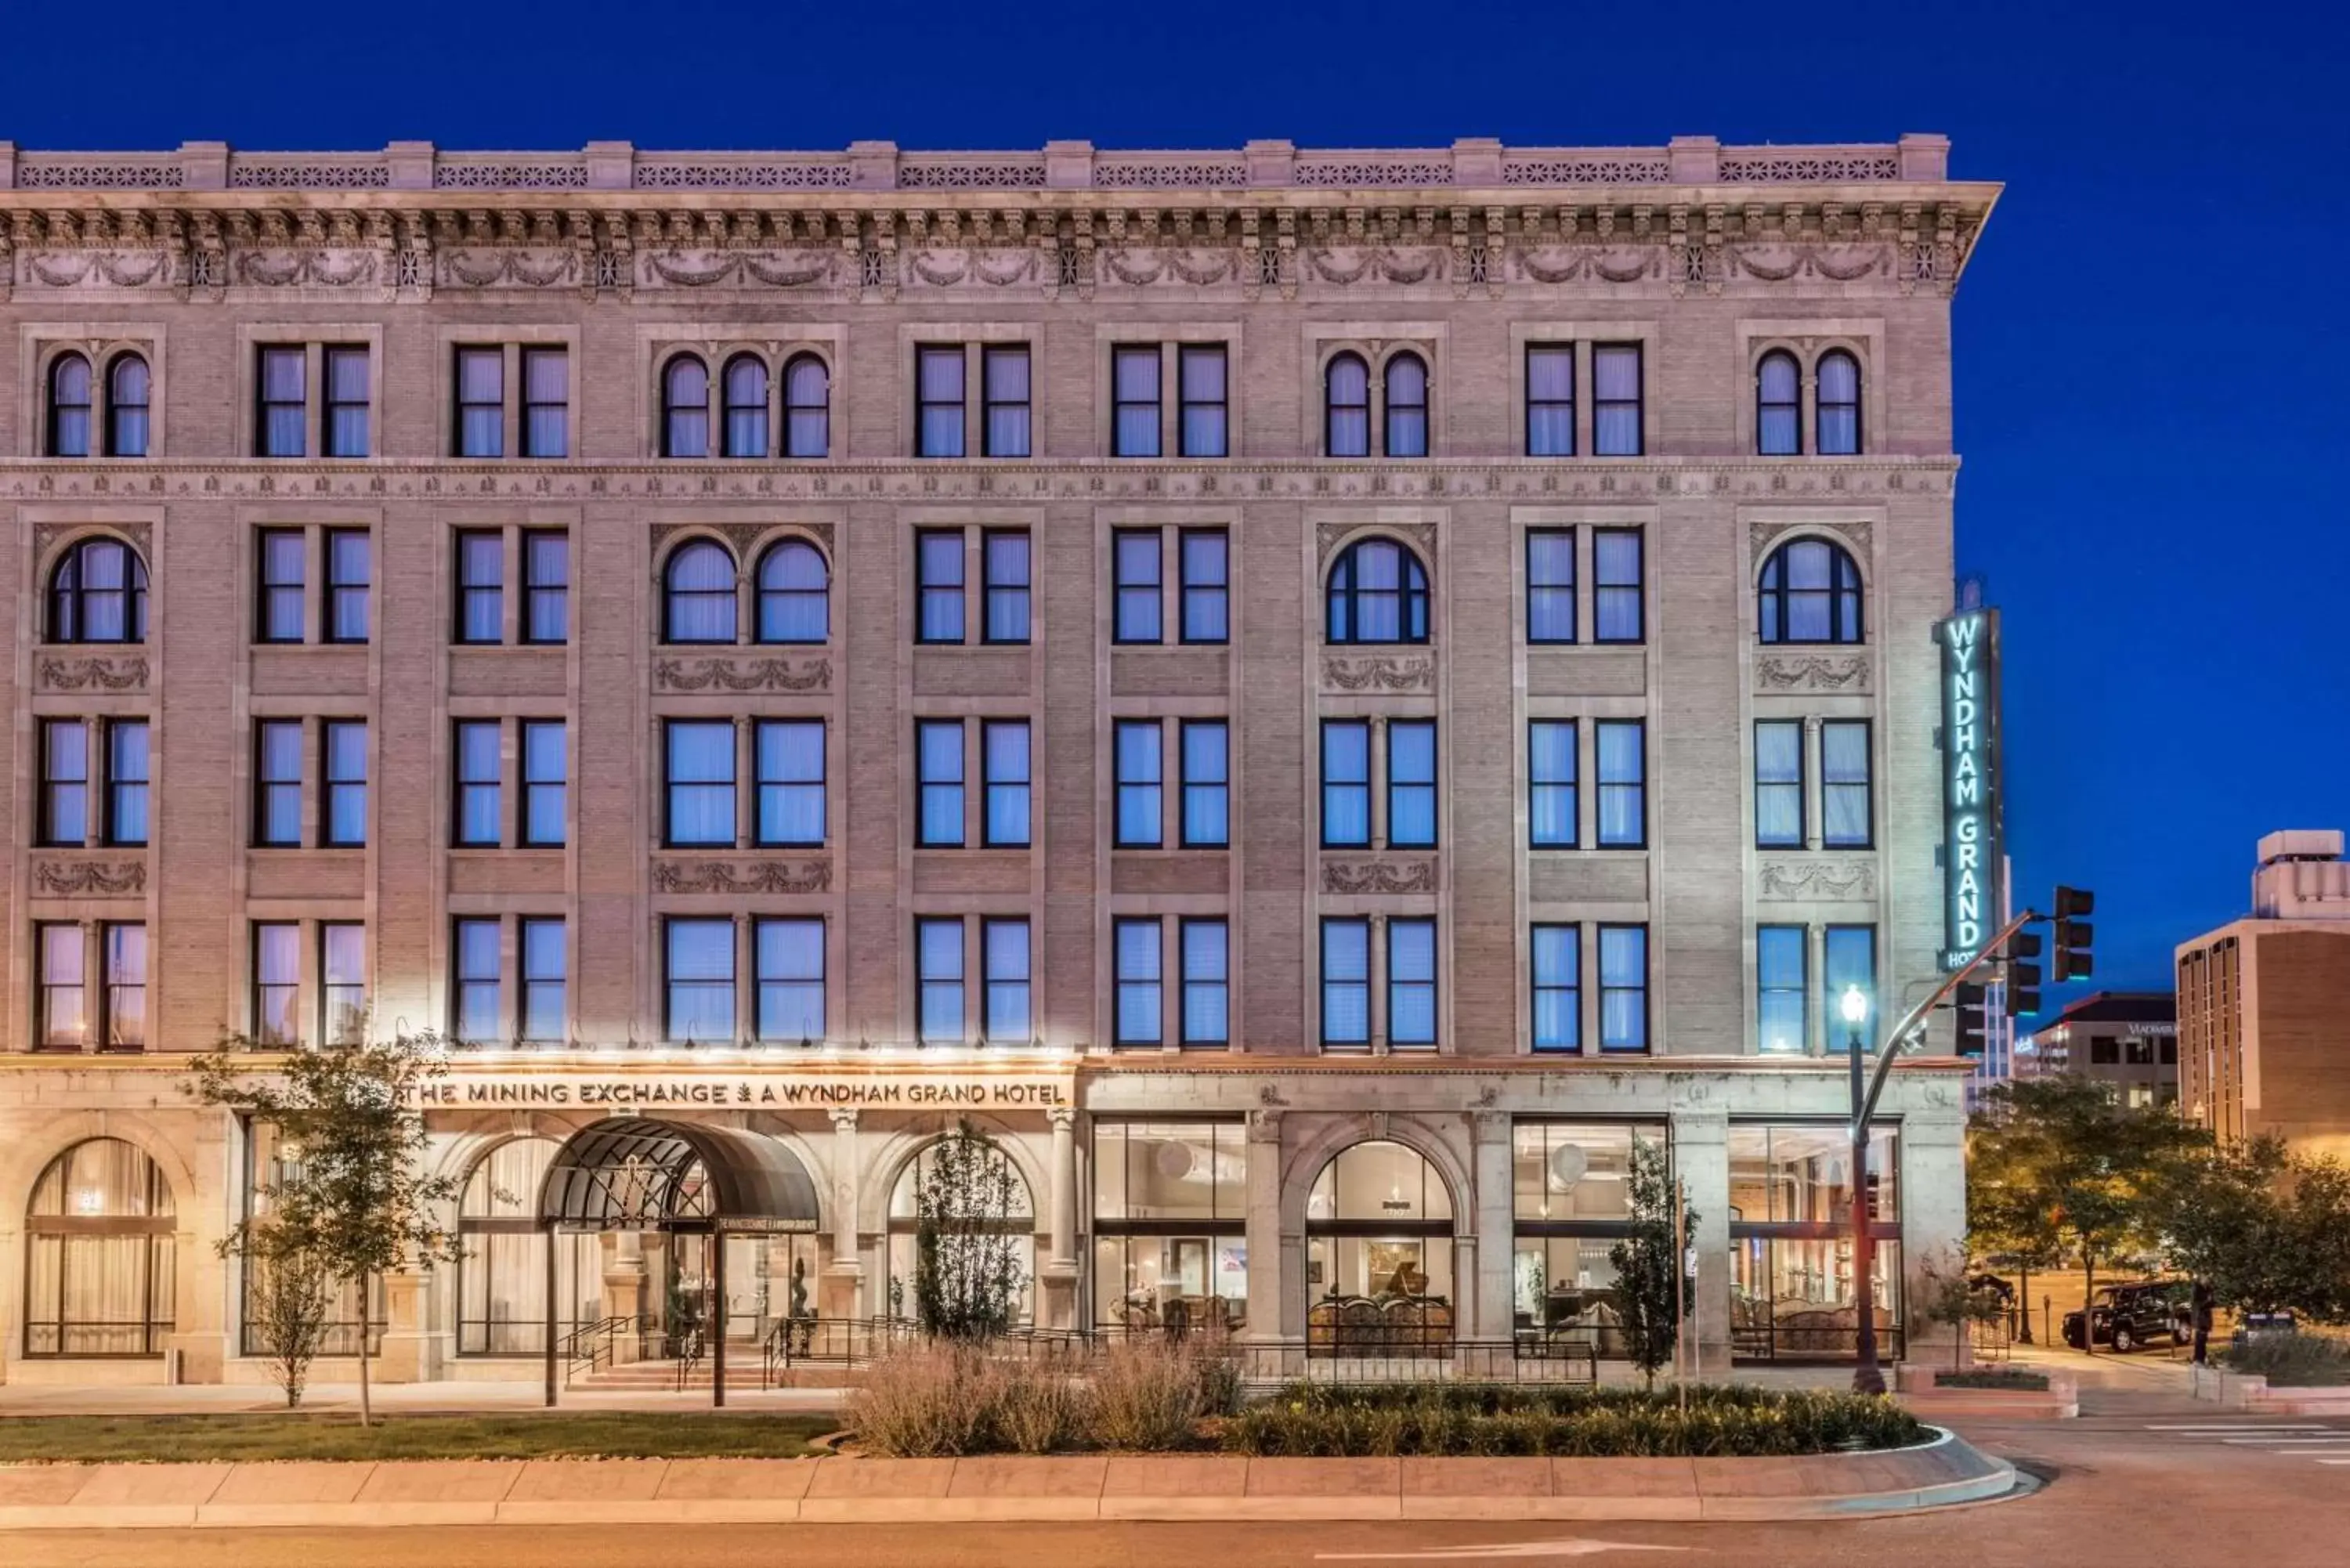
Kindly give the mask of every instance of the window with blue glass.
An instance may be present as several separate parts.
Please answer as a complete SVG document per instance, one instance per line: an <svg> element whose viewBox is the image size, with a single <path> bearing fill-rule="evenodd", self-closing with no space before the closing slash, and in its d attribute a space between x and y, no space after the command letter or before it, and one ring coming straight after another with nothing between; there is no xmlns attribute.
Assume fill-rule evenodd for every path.
<svg viewBox="0 0 2350 1568"><path fill-rule="evenodd" d="M982 924L982 974L984 1004L983 1035L987 1040L1014 1045L1027 1044L1035 1036L1032 1004L1030 925L1025 919L986 919Z"/></svg>
<svg viewBox="0 0 2350 1568"><path fill-rule="evenodd" d="M1434 719L1396 720L1387 725L1387 823L1388 846L1396 847L1432 847L1438 839L1437 785L1437 722Z"/></svg>
<svg viewBox="0 0 2350 1568"><path fill-rule="evenodd" d="M1162 549L1160 531L1154 529L1124 529L1113 534L1114 609L1113 639L1118 643L1146 644L1162 642Z"/></svg>
<svg viewBox="0 0 2350 1568"><path fill-rule="evenodd" d="M924 720L917 722L918 809L917 846L930 847L960 846L965 842L964 812L964 723L959 720Z"/></svg>
<svg viewBox="0 0 2350 1568"><path fill-rule="evenodd" d="M369 350L359 346L329 346L322 351L326 396L324 408L325 455L331 458L365 458L370 453Z"/></svg>
<svg viewBox="0 0 2350 1568"><path fill-rule="evenodd" d="M529 720L520 723L523 783L521 841L526 846L558 846L566 843L567 813L567 749L565 720Z"/></svg>
<svg viewBox="0 0 2350 1568"><path fill-rule="evenodd" d="M303 724L297 720L262 720L255 726L254 842L262 846L292 846L301 843Z"/></svg>
<svg viewBox="0 0 2350 1568"><path fill-rule="evenodd" d="M915 921L918 986L918 1041L923 1044L962 1044L965 1037L965 966L963 921L958 918L925 917Z"/></svg>
<svg viewBox="0 0 2350 1568"><path fill-rule="evenodd" d="M1596 344L1592 350L1593 408L1593 451L1596 456L1635 456L1642 454L1642 348L1636 344Z"/></svg>
<svg viewBox="0 0 2350 1568"><path fill-rule="evenodd" d="M713 541L703 537L687 542L670 555L663 571L663 640L671 643L731 643L736 639L737 603L735 560L729 550Z"/></svg>
<svg viewBox="0 0 2350 1568"><path fill-rule="evenodd" d="M666 783L666 843L673 846L733 846L736 841L735 780L735 726L728 720L670 720L665 726Z"/></svg>
<svg viewBox="0 0 2350 1568"><path fill-rule="evenodd" d="M982 536L983 598L983 641L993 644L1025 644L1031 639L1031 538L1026 531L987 530Z"/></svg>
<svg viewBox="0 0 2350 1568"><path fill-rule="evenodd" d="M1808 1050L1808 934L1803 925L1764 925L1757 927L1757 1051L1769 1054L1801 1054Z"/></svg>
<svg viewBox="0 0 2350 1568"><path fill-rule="evenodd" d="M1229 841L1229 727L1224 720L1185 720L1180 722L1182 806L1181 843L1188 848L1228 846Z"/></svg>
<svg viewBox="0 0 2350 1568"><path fill-rule="evenodd" d="M826 725L821 720L760 720L754 728L757 792L757 841L761 846L806 847L823 845L826 837Z"/></svg>
<svg viewBox="0 0 2350 1568"><path fill-rule="evenodd" d="M453 921L452 982L451 995L451 1032L460 1044L493 1044L500 1035L501 989L500 922L494 918L464 918Z"/></svg>
<svg viewBox="0 0 2350 1568"><path fill-rule="evenodd" d="M1031 367L1029 348L1024 344L987 345L982 348L983 455L996 458L1024 458L1031 455Z"/></svg>
<svg viewBox="0 0 2350 1568"><path fill-rule="evenodd" d="M1326 639L1333 644L1426 643L1430 638L1428 573L1417 555L1396 541L1375 536L1357 541L1341 552L1330 569L1326 591Z"/></svg>
<svg viewBox="0 0 2350 1568"><path fill-rule="evenodd" d="M916 639L924 643L959 643L964 641L964 539L961 529L920 531L916 535L916 553L918 597Z"/></svg>
<svg viewBox="0 0 2350 1568"><path fill-rule="evenodd" d="M1857 644L1864 639L1864 609L1860 576L1853 557L1842 546L1825 539L1807 537L1783 543L1767 557L1757 584L1758 639L1766 644Z"/></svg>
<svg viewBox="0 0 2350 1568"><path fill-rule="evenodd" d="M915 456L929 458L962 458L965 452L965 354L962 344L951 345L925 345L917 348L916 427Z"/></svg>
<svg viewBox="0 0 2350 1568"><path fill-rule="evenodd" d="M1572 923L1536 923L1530 930L1530 957L1532 989L1532 1046L1536 1051L1574 1053L1581 1050L1581 927Z"/></svg>
<svg viewBox="0 0 2350 1568"><path fill-rule="evenodd" d="M1227 921L1221 918L1186 918L1180 921L1181 1007L1180 1044L1187 1047L1222 1047L1229 1044L1229 962Z"/></svg>
<svg viewBox="0 0 2350 1568"><path fill-rule="evenodd" d="M1531 529L1526 533L1527 639L1531 644L1572 644L1576 639L1575 531L1570 528Z"/></svg>
<svg viewBox="0 0 2350 1568"><path fill-rule="evenodd" d="M1795 357L1783 349L1766 353L1758 364L1756 375L1756 436L1759 455L1798 455L1802 452L1800 389L1800 372Z"/></svg>
<svg viewBox="0 0 2350 1568"><path fill-rule="evenodd" d="M107 741L106 815L101 841L110 846L144 846L149 840L150 736L147 719L124 719L106 722L105 732Z"/></svg>
<svg viewBox="0 0 2350 1568"><path fill-rule="evenodd" d="M1229 536L1224 529L1186 528L1179 534L1179 564L1181 601L1181 641L1193 644L1221 644L1229 641Z"/></svg>
<svg viewBox="0 0 2350 1568"><path fill-rule="evenodd" d="M1861 451L1860 370L1855 357L1842 350L1832 350L1820 358L1816 371L1817 450L1821 455L1854 455Z"/></svg>
<svg viewBox="0 0 2350 1568"><path fill-rule="evenodd" d="M497 721L458 721L454 726L455 781L454 842L461 846L495 846L502 839L501 727Z"/></svg>
<svg viewBox="0 0 2350 1568"><path fill-rule="evenodd" d="M1571 456L1575 452L1575 351L1572 344L1531 344L1525 349L1525 454L1536 457Z"/></svg>
<svg viewBox="0 0 2350 1568"><path fill-rule="evenodd" d="M1368 919L1357 917L1324 918L1321 927L1321 1043L1325 1047L1367 1049L1370 1043L1370 928Z"/></svg>
<svg viewBox="0 0 2350 1568"><path fill-rule="evenodd" d="M1387 922L1387 1028L1388 1044L1394 1047L1431 1047L1437 1044L1437 921L1432 918L1390 918Z"/></svg>
<svg viewBox="0 0 2350 1568"><path fill-rule="evenodd" d="M1161 354L1159 345L1118 345L1112 351L1113 409L1112 454L1120 457L1158 457L1161 450Z"/></svg>
<svg viewBox="0 0 2350 1568"><path fill-rule="evenodd" d="M1528 722L1529 844L1534 848L1573 848L1579 843L1578 760L1578 724L1576 720L1535 719Z"/></svg>
<svg viewBox="0 0 2350 1568"><path fill-rule="evenodd" d="M48 381L48 424L45 455L55 457L88 457L90 452L93 400L93 376L89 359L79 354L67 352L51 362ZM262 360L265 373L263 394L265 400L270 389L266 377L271 354L290 351L264 349ZM265 443L268 431L265 421L263 455L287 455L271 452Z"/></svg>
<svg viewBox="0 0 2350 1568"><path fill-rule="evenodd" d="M984 798L983 843L991 847L1027 846L1031 841L1031 765L1030 726L1026 721L987 721L983 722L983 754Z"/></svg>
<svg viewBox="0 0 2350 1568"><path fill-rule="evenodd" d="M256 575L256 640L266 642L299 643L305 637L305 575L307 548L303 531L296 528L261 529L256 535L258 567ZM77 640L54 636L52 640Z"/></svg>
<svg viewBox="0 0 2350 1568"><path fill-rule="evenodd" d="M1871 722L1866 720L1824 720L1820 726L1822 794L1822 843L1826 847L1866 848L1872 845Z"/></svg>
<svg viewBox="0 0 2350 1568"><path fill-rule="evenodd" d="M521 1039L538 1044L564 1042L567 1033L567 954L564 919L553 917L525 917L518 922L521 980L518 1026Z"/></svg>
<svg viewBox="0 0 2350 1568"><path fill-rule="evenodd" d="M1758 721L1754 726L1756 845L1761 847L1802 847L1805 842L1804 723L1799 720Z"/></svg>
<svg viewBox="0 0 2350 1568"><path fill-rule="evenodd" d="M83 846L88 838L90 765L88 726L81 720L40 720L40 801L36 813L36 843L45 846Z"/></svg>
<svg viewBox="0 0 2350 1568"><path fill-rule="evenodd" d="M463 458L498 458L504 455L504 352L499 346L459 347L455 351L455 409L454 455Z"/></svg>
<svg viewBox="0 0 2350 1568"><path fill-rule="evenodd" d="M1429 381L1426 365L1417 355L1407 352L1391 357L1384 368L1384 452L1389 458L1414 458L1427 455L1429 449Z"/></svg>
<svg viewBox="0 0 2350 1568"><path fill-rule="evenodd" d="M668 458L702 458L709 454L709 372L703 361L692 355L678 355L665 365L661 378L662 410L660 454Z"/></svg>
<svg viewBox="0 0 2350 1568"><path fill-rule="evenodd" d="M1873 1049L1881 1023L1877 1011L1877 931L1873 924L1828 925L1824 931L1822 1005L1829 1051L1838 1053L1846 1052L1853 1027L1843 1021L1842 1003L1847 989L1858 989L1867 1005L1859 1028L1865 1049Z"/></svg>
<svg viewBox="0 0 2350 1568"><path fill-rule="evenodd" d="M1158 919L1121 918L1114 922L1115 986L1115 1044L1125 1046L1159 1046L1163 1042L1162 931Z"/></svg>
<svg viewBox="0 0 2350 1568"><path fill-rule="evenodd" d="M502 530L467 530L458 533L455 539L457 592L456 640L464 644L496 644L503 639L504 539Z"/></svg>
<svg viewBox="0 0 2350 1568"><path fill-rule="evenodd" d="M1186 457L1221 458L1229 454L1228 360L1225 347L1221 344L1183 344L1178 348L1178 377L1180 454Z"/></svg>
<svg viewBox="0 0 2350 1568"><path fill-rule="evenodd" d="M665 924L665 1038L686 1044L733 1044L735 1040L735 931L731 918L670 918Z"/></svg>
<svg viewBox="0 0 2350 1568"><path fill-rule="evenodd" d="M1645 639L1644 592L1644 541L1641 530L1635 528L1601 528L1593 530L1593 640L1604 644L1638 644Z"/></svg>
<svg viewBox="0 0 2350 1568"><path fill-rule="evenodd" d="M769 379L766 363L756 354L743 353L728 359L722 371L723 453L729 458L764 458L769 452Z"/></svg>
<svg viewBox="0 0 2350 1568"><path fill-rule="evenodd" d="M827 1028L825 924L821 918L759 918L753 921L753 943L756 995L756 1036L760 1041L816 1044L824 1043Z"/></svg>
<svg viewBox="0 0 2350 1568"><path fill-rule="evenodd" d="M368 821L368 757L367 725L364 721L328 720L320 725L326 798L322 819L322 845L340 846L360 846L366 842Z"/></svg>
<svg viewBox="0 0 2350 1568"><path fill-rule="evenodd" d="M371 577L371 539L366 529L328 529L323 535L327 568L325 613L323 617L324 640L348 644L365 642L369 637L369 599Z"/></svg>
<svg viewBox="0 0 2350 1568"><path fill-rule="evenodd" d="M800 538L785 538L772 545L761 558L757 573L757 639L763 643L811 644L826 642L829 634L828 597L829 570L826 558L814 544Z"/></svg>
<svg viewBox="0 0 2350 1568"><path fill-rule="evenodd" d="M1600 1048L1603 1052L1642 1052L1649 1048L1648 954L1648 928L1645 925L1603 925L1598 928Z"/></svg>
<svg viewBox="0 0 2350 1568"><path fill-rule="evenodd" d="M1371 843L1370 721L1359 719L1325 719L1322 723L1321 742L1322 801L1322 845L1326 848L1367 846Z"/></svg>
<svg viewBox="0 0 2350 1568"><path fill-rule="evenodd" d="M1118 720L1114 731L1117 799L1116 842L1119 847L1158 847L1163 843L1163 788L1162 725L1159 720Z"/></svg>
<svg viewBox="0 0 2350 1568"><path fill-rule="evenodd" d="M829 455L829 367L819 355L804 352L789 360L783 370L785 457L788 459L817 459Z"/></svg>
<svg viewBox="0 0 2350 1568"><path fill-rule="evenodd" d="M1598 720L1594 722L1596 778L1596 844L1601 847L1646 847L1645 720Z"/></svg>
<svg viewBox="0 0 2350 1568"><path fill-rule="evenodd" d="M1370 383L1368 368L1362 357L1350 351L1333 356L1325 369L1325 455L1336 458L1368 456L1370 446Z"/></svg>

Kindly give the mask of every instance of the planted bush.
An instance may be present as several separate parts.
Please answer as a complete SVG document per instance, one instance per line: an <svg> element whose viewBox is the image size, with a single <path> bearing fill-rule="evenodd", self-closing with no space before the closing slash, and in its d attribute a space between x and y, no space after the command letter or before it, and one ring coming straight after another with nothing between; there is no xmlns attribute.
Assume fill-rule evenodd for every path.
<svg viewBox="0 0 2350 1568"><path fill-rule="evenodd" d="M2262 1376L2273 1386L2309 1386L2350 1385L2350 1343L2321 1334L2295 1333L2260 1335L2228 1349L2223 1359L2230 1371Z"/></svg>
<svg viewBox="0 0 2350 1568"><path fill-rule="evenodd" d="M876 1360L847 1406L846 1416L863 1450L884 1458L950 1457L994 1452L1045 1453L1090 1448L1160 1452L1201 1446L1201 1419L1228 1414L1239 1405L1239 1373L1224 1335L1195 1334L1181 1341L1138 1340L1114 1345L1099 1361L1081 1364L1004 1355L997 1345L941 1340L902 1346Z"/></svg>
<svg viewBox="0 0 2350 1568"><path fill-rule="evenodd" d="M2046 1392L2051 1386L2044 1373L2011 1368L1962 1371L1940 1371L1936 1375L1935 1386L1948 1388Z"/></svg>
<svg viewBox="0 0 2350 1568"><path fill-rule="evenodd" d="M896 1458L952 1457L999 1450L1002 1445L1002 1421L1006 1380L1003 1366L975 1344L937 1341L901 1346L873 1361L863 1383L851 1396L844 1411L863 1447L875 1454Z"/></svg>

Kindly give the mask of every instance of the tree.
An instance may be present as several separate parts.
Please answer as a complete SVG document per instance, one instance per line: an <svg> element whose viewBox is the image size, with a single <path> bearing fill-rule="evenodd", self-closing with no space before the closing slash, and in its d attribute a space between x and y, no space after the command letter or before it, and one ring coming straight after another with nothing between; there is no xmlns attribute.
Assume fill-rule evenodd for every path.
<svg viewBox="0 0 2350 1568"><path fill-rule="evenodd" d="M325 1333L332 1303L333 1275L314 1243L314 1227L291 1214L299 1199L291 1199L254 1222L244 1233L242 1252L254 1277L249 1305L260 1342L267 1353L272 1376L285 1393L288 1409L298 1407L307 1382L308 1371ZM224 1253L238 1250L236 1237L222 1244Z"/></svg>
<svg viewBox="0 0 2350 1568"><path fill-rule="evenodd" d="M239 1223L224 1246L256 1267L265 1293L271 1259L299 1260L326 1277L355 1283L359 1303L359 1365L362 1425L371 1424L369 1288L375 1277L407 1264L426 1268L458 1256L458 1241L440 1221L459 1195L453 1178L424 1175L421 1160L427 1145L420 1106L423 1086L446 1075L441 1040L432 1033L401 1033L383 1042L349 1039L283 1054L267 1065L255 1062L249 1042L235 1038L192 1063L194 1096L277 1130L281 1153L276 1180L256 1189L256 1216Z"/></svg>
<svg viewBox="0 0 2350 1568"><path fill-rule="evenodd" d="M2163 1191L2162 1244L2170 1263L2209 1289L2211 1299L2246 1313L2292 1312L2300 1317L2326 1322L2350 1317L2350 1171L2334 1159L2309 1159L2293 1155L2272 1135L2247 1142L2210 1147L2179 1163ZM2203 1314L2198 1313L2196 1357L2204 1358Z"/></svg>
<svg viewBox="0 0 2350 1568"><path fill-rule="evenodd" d="M994 1140L966 1119L927 1150L915 1179L916 1234L915 1303L918 1324L927 1335L978 1341L1003 1334L1010 1327L1024 1279L1010 1224L1020 1180L1007 1156Z"/></svg>
<svg viewBox="0 0 2350 1568"><path fill-rule="evenodd" d="M1920 1260L1920 1286L1913 1304L1914 1314L1924 1322L1948 1324L1954 1329L1953 1369L1962 1369L1970 1329L1974 1324L1997 1322L2004 1314L2004 1305L1995 1294L1971 1287L1968 1249L1955 1243L1939 1257L1929 1255Z"/></svg>
<svg viewBox="0 0 2350 1568"><path fill-rule="evenodd" d="M2042 1164L2046 1156L2044 1130L2036 1124L2023 1125L1979 1115L1969 1135L1967 1218L1969 1240L1990 1261L2013 1267L2019 1274L2017 1343L2033 1344L2029 1279L2033 1269L2046 1271L2060 1262L2066 1252L2056 1210L2043 1188Z"/></svg>
<svg viewBox="0 0 2350 1568"><path fill-rule="evenodd" d="M1634 1139L1627 1179L1630 1233L1612 1246L1609 1256L1617 1274L1617 1304L1628 1355L1651 1388L1656 1372L1674 1358L1683 1306L1694 1297L1694 1282L1685 1272L1687 1252L1682 1240L1698 1217L1684 1202L1676 1215L1676 1199L1683 1196L1670 1173L1665 1148L1648 1139Z"/></svg>

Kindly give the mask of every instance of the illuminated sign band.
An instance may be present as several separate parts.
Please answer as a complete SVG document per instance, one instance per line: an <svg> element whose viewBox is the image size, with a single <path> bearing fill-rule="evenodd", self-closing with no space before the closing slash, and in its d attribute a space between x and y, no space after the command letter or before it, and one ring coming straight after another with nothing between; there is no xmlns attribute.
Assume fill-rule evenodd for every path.
<svg viewBox="0 0 2350 1568"><path fill-rule="evenodd" d="M1940 654L1945 915L1944 969L1955 969L1975 957L1997 926L2002 842L1999 782L1999 622L1996 609L1972 609L1939 622L1934 632Z"/></svg>
<svg viewBox="0 0 2350 1568"><path fill-rule="evenodd" d="M530 1073L488 1075L460 1071L421 1086L420 1100L430 1109L575 1108L605 1113L656 1114L667 1109L821 1109L988 1110L1068 1108L1075 1104L1074 1085L1068 1076L1005 1076L939 1073L874 1075L792 1073L703 1075L648 1071L636 1074Z"/></svg>

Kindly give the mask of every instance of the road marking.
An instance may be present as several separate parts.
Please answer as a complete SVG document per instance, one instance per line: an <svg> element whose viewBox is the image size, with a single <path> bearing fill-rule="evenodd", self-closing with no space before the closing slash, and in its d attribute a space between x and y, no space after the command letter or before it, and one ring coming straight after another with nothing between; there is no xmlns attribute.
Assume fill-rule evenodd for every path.
<svg viewBox="0 0 2350 1568"><path fill-rule="evenodd" d="M2268 1424L2251 1419L2227 1424L2147 1425L2147 1430L2189 1433L2209 1433L2265 1431L2289 1432L2293 1431L2323 1431L2334 1429L2322 1423L2290 1423Z"/></svg>
<svg viewBox="0 0 2350 1568"><path fill-rule="evenodd" d="M2292 1436L2227 1438L2220 1439L2222 1443L2236 1446L2260 1446L2277 1447L2303 1444L2332 1445L2342 1441L2342 1433L2324 1436Z"/></svg>
<svg viewBox="0 0 2350 1568"><path fill-rule="evenodd" d="M1568 1538L1555 1541L1483 1543L1416 1551L1315 1553L1315 1561L1406 1561L1461 1562L1482 1559L1594 1555L1612 1552L1687 1552L1687 1547Z"/></svg>

